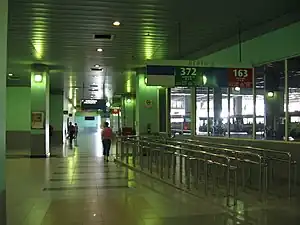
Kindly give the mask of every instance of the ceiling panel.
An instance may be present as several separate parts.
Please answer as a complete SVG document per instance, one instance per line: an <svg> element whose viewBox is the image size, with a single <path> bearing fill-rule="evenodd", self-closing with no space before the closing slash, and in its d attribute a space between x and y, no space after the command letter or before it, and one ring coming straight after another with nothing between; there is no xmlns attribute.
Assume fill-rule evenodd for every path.
<svg viewBox="0 0 300 225"><path fill-rule="evenodd" d="M247 30L288 13L298 8L299 3L295 0L284 1L280 0L275 2L270 0L239 1L235 0L229 1L213 0L204 2L191 0L180 1L166 0L119 0L115 1L105 0L9 0L9 7L8 68L10 72L26 75L30 69L30 64L35 63L49 64L53 71L52 88L72 87L92 84L97 79L100 86L105 87L111 92L123 92L128 84L128 77L124 71L134 65L139 64L147 59L177 59L198 51L229 37L236 36L239 24L243 30ZM111 34L115 37L112 41L94 40L94 34ZM106 69L104 73L91 72L90 69L95 63ZM116 20L121 21L121 26L115 27L111 24ZM102 48L104 52L97 52L96 48ZM79 92L87 95L90 93L84 90Z"/></svg>

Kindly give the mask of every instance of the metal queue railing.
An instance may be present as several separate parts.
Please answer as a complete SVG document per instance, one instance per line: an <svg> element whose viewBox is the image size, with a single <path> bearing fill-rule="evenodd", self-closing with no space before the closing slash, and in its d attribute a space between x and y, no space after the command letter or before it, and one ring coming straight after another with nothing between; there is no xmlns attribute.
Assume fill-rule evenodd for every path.
<svg viewBox="0 0 300 225"><path fill-rule="evenodd" d="M258 159L259 168L264 167L263 171L264 175L264 192L268 192L269 188L273 185L274 169L274 163L284 164L283 168L287 168L287 172L286 176L287 180L288 196L292 197L293 192L296 188L297 180L297 165L296 161L292 159L292 154L288 152L266 149L258 148L247 146L239 146L227 144L201 141L196 139L182 138L179 139L169 138L163 135L157 136L148 136L147 138L165 143L172 141L174 143L181 144L185 143L200 148L204 147L208 148L212 151L217 151L236 154L236 153L250 156L251 154L255 154ZM248 163L253 163L247 159ZM263 163L262 164L260 160L263 159ZM262 189L260 189L260 193L262 194ZM261 181L260 174L259 176L258 176ZM280 168L282 172L282 167L280 167ZM262 188L261 184L259 188Z"/></svg>
<svg viewBox="0 0 300 225"><path fill-rule="evenodd" d="M237 167L238 173L240 170L241 175L240 179L242 184L241 185L244 191L246 186L245 169L249 166L253 165L258 168L257 172L258 174L256 177L258 181L257 183L259 194L259 199L263 201L264 194L266 194L267 180L267 165L264 161L262 156L258 154L250 152L240 151L228 149L211 147L212 146L205 146L192 143L186 143L181 140L173 139L162 139L158 137L141 137L141 138L154 141L161 142L166 144L170 144L186 148L195 150L197 153L202 150L206 148L206 151L220 155L224 155L230 158L232 163Z"/></svg>
<svg viewBox="0 0 300 225"><path fill-rule="evenodd" d="M205 142L199 140L191 139L187 139L183 138L185 139L179 139L181 140L190 143L194 143L198 144L203 145L203 144L216 146L229 148L235 150L239 149L241 151L246 151L255 153L260 154L268 165L268 168L269 174L267 182L268 182L268 186L272 185L272 183L274 175L274 163L279 163L284 166L280 168L281 172L285 167L287 170L288 196L292 198L293 191L296 187L297 181L297 162L292 158L292 154L289 152L260 148L248 146L239 146L221 143Z"/></svg>
<svg viewBox="0 0 300 225"><path fill-rule="evenodd" d="M193 150L176 145L152 142L151 140L146 140L141 137L135 136L130 136L122 137L117 137L116 150L116 159L134 167L139 167L143 172L146 168L150 174L154 175L156 174L160 179L164 179L165 182L169 180L174 185L182 187L182 186L189 191L198 193L199 185L199 181L203 181L204 193L206 196L208 193L209 186L216 187L215 179L210 179L209 175L209 171L213 171L211 167L216 167L225 170L225 195L227 207L231 205L231 199L233 199L233 205L237 205L237 168L230 157L223 155L213 153L203 150ZM203 167L203 179L200 178L199 168L201 164Z"/></svg>

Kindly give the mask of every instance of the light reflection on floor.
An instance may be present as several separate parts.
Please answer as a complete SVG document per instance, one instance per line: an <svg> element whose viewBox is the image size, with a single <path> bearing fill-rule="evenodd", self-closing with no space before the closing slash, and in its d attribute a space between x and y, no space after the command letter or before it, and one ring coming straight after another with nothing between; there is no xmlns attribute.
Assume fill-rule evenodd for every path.
<svg viewBox="0 0 300 225"><path fill-rule="evenodd" d="M236 213L229 212L207 200L194 197L137 173L118 166L111 162L107 163L103 161L101 140L99 132L82 132L78 138L78 146L73 149L63 148L66 158L31 159L27 158L13 159L7 159L7 208L9 225L117 225L230 225L245 224L262 225L280 225L284 224L295 225L299 224L300 218L296 209L294 214L286 209L286 204L278 204L268 208L258 207L247 208L243 203L236 209Z"/></svg>

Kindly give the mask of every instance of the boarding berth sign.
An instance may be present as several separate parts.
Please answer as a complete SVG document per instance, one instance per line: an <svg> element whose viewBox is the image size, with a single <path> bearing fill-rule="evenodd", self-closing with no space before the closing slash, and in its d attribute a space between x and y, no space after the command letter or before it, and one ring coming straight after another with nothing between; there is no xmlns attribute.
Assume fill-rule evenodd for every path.
<svg viewBox="0 0 300 225"><path fill-rule="evenodd" d="M253 85L253 69L237 68L233 69L229 69L229 73L228 84L229 87L236 87L247 88L251 88Z"/></svg>
<svg viewBox="0 0 300 225"><path fill-rule="evenodd" d="M210 88L219 87L235 87L252 88L253 68L235 68L213 67L182 66L171 66L147 65L147 79L148 77L147 85L155 85L171 87L212 87Z"/></svg>

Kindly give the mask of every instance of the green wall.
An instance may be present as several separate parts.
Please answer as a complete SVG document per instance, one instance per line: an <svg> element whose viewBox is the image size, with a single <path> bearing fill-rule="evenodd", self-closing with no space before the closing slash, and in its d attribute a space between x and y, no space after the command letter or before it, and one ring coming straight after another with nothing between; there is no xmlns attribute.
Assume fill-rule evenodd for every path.
<svg viewBox="0 0 300 225"><path fill-rule="evenodd" d="M136 119L137 123L136 126L136 130L138 134L142 134L147 132L147 124L151 124L151 132L155 133L159 132L159 116L158 91L158 87L153 86L146 86L144 79L144 75L139 75L137 76L136 77L137 81L136 92ZM146 107L145 102L147 100L151 100L152 102L152 107Z"/></svg>
<svg viewBox="0 0 300 225"><path fill-rule="evenodd" d="M255 64L255 65L278 60L291 57L296 55L300 55L300 47L299 43L300 37L300 22L299 22L266 34L245 42L242 45L242 62ZM218 63L219 64L235 64L239 62L239 49L238 44L206 56L199 59L202 61Z"/></svg>
<svg viewBox="0 0 300 225"><path fill-rule="evenodd" d="M7 108L6 129L8 131L30 131L31 129L31 95L30 97L31 92L30 87L7 87L7 100L6 104L7 104L6 110Z"/></svg>

